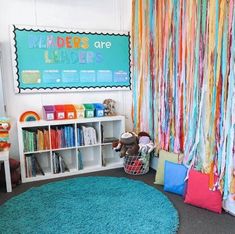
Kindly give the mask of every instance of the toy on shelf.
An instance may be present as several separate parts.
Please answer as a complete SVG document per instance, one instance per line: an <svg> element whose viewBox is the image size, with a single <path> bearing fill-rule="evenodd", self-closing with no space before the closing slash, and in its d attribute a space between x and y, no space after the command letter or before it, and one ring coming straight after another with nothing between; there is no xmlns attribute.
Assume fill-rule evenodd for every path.
<svg viewBox="0 0 235 234"><path fill-rule="evenodd" d="M37 121L40 120L40 117L36 112L32 111L27 111L22 114L21 115L19 120L21 121L19 122Z"/></svg>
<svg viewBox="0 0 235 234"><path fill-rule="evenodd" d="M9 119L4 117L1 117L0 120L0 151L8 150L10 148L9 137L9 131L11 127Z"/></svg>
<svg viewBox="0 0 235 234"><path fill-rule="evenodd" d="M104 115L107 116L112 116L116 115L116 111L115 108L116 102L114 100L110 99L106 99L103 101L104 109L105 107L104 111Z"/></svg>

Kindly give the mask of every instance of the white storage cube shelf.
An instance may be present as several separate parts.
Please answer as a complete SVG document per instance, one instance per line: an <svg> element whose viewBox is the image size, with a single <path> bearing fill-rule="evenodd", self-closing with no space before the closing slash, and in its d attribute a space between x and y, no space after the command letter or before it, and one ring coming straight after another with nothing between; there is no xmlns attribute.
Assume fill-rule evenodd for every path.
<svg viewBox="0 0 235 234"><path fill-rule="evenodd" d="M42 120L38 121L18 122L18 134L20 157L22 182L29 182L46 179L50 179L60 177L86 173L97 171L123 167L123 160L119 157L119 153L112 150L112 144L113 140L118 139L125 130L125 120L124 116L113 116L109 117L100 117L68 120L52 121L46 121Z"/></svg>

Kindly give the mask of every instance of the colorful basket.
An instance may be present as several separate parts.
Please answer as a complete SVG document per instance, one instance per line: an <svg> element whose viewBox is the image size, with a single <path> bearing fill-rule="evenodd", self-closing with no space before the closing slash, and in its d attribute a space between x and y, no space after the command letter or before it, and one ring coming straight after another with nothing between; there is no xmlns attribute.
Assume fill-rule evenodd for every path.
<svg viewBox="0 0 235 234"><path fill-rule="evenodd" d="M141 153L141 155L129 156L124 157L124 170L127 174L136 175L141 175L146 174L149 170L150 154L147 154Z"/></svg>

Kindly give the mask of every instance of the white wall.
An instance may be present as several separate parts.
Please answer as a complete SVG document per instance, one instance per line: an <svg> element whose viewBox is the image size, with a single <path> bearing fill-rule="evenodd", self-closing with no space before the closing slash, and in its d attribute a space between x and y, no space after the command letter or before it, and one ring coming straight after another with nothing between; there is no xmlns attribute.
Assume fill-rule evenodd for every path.
<svg viewBox="0 0 235 234"><path fill-rule="evenodd" d="M113 30L130 31L131 19L131 0L0 0L0 43L2 47L2 60L3 86L6 99L7 114L12 120L12 128L10 133L10 137L12 145L11 150L11 156L17 158L18 156L18 146L16 122L21 114L25 111L32 110L42 115L42 106L48 104L78 103L95 102L101 102L108 97L116 100L118 113L126 116L126 126L127 130L132 130L131 109L132 96L131 91L115 91L79 92L67 93L29 94L14 94L11 55L11 48L9 32L9 27L11 24L36 25L36 26L61 27L70 29L101 30Z"/></svg>
<svg viewBox="0 0 235 234"><path fill-rule="evenodd" d="M4 97L2 83L2 69L1 60L2 62L1 57L1 46L0 49L0 117L5 116L5 106Z"/></svg>

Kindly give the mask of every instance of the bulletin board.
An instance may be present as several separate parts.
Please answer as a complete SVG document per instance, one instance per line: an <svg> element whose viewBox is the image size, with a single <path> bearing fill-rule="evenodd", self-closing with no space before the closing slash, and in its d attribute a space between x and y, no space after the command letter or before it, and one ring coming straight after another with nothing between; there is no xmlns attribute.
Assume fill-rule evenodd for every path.
<svg viewBox="0 0 235 234"><path fill-rule="evenodd" d="M129 90L131 87L130 64L130 37L129 33L82 32L75 31L49 30L49 29L26 27L12 25L12 52L15 82L15 90L17 93L34 92L51 92L81 90L101 90L108 89L115 90L125 89Z"/></svg>

